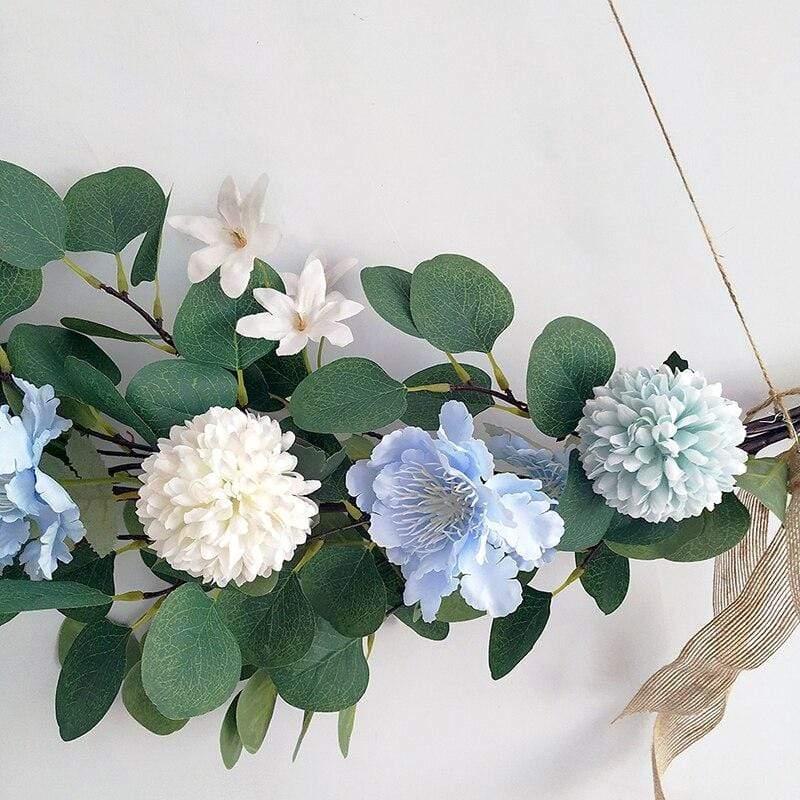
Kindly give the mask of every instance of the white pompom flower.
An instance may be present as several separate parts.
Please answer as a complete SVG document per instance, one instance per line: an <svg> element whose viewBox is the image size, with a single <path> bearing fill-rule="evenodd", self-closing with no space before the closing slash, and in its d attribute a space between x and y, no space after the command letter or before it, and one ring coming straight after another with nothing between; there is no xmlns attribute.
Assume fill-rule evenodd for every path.
<svg viewBox="0 0 800 800"><path fill-rule="evenodd" d="M734 402L722 396L720 383L709 384L703 375L690 369L675 371L665 366L615 372L606 386L594 388L594 398L587 401L578 428L581 460L595 492L621 513L650 522L675 521L699 515L705 509L711 510L735 484L735 476L745 472L746 453L738 447L745 439L745 429L740 420L741 408Z"/></svg>
<svg viewBox="0 0 800 800"><path fill-rule="evenodd" d="M282 432L278 423L266 416L258 417L238 409L214 407L183 425L171 428L169 439L160 439L158 452L144 460L137 512L155 551L173 567L223 587L230 582L241 585L280 569L284 562L291 559L297 546L305 541L319 507L306 496L321 486L317 480L306 480L296 472L297 458L287 451L294 442L294 434Z"/></svg>

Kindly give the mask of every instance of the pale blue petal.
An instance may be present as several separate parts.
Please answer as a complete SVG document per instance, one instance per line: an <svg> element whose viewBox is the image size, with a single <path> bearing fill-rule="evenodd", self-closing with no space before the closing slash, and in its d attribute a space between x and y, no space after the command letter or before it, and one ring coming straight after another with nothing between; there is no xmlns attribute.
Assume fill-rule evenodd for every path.
<svg viewBox="0 0 800 800"><path fill-rule="evenodd" d="M475 551L466 549L462 552L459 562L459 568L462 573L461 582L461 595L468 604L476 609L485 611L492 617L501 617L510 614L520 605L522 598L522 586L516 578L518 571L518 566L515 560L506 556L500 549L489 547L483 564L479 564L475 556Z"/></svg>
<svg viewBox="0 0 800 800"><path fill-rule="evenodd" d="M432 447L433 440L429 433L415 427L408 427L392 432L385 436L372 452L370 460L376 465L385 465L399 459L404 451L411 449L417 449L426 450Z"/></svg>
<svg viewBox="0 0 800 800"><path fill-rule="evenodd" d="M13 558L20 550L22 546L27 540L29 536L30 525L27 520L22 519L10 522L0 522L0 558L4 559L9 558Z"/></svg>
<svg viewBox="0 0 800 800"><path fill-rule="evenodd" d="M20 417L10 417L6 414L0 414L0 475L9 475L33 467L35 464L32 453L30 439Z"/></svg>
<svg viewBox="0 0 800 800"><path fill-rule="evenodd" d="M369 460L358 460L348 471L346 475L346 487L349 494L355 498L357 507L365 512L370 513L376 498L372 487L375 479L381 468L376 466Z"/></svg>
<svg viewBox="0 0 800 800"><path fill-rule="evenodd" d="M9 501L17 510L17 517L34 515L40 512L42 505L36 494L36 470L28 469L15 475L5 486L5 493Z"/></svg>
<svg viewBox="0 0 800 800"><path fill-rule="evenodd" d="M51 509L56 513L61 513L74 505L72 499L65 489L54 479L45 473L37 469L36 472L36 490L38 494Z"/></svg>
<svg viewBox="0 0 800 800"><path fill-rule="evenodd" d="M419 575L407 576L404 594L404 604L410 607L419 601L422 614L422 619L426 622L433 622L440 607L442 598L450 594L458 588L458 579L449 573L432 571Z"/></svg>
<svg viewBox="0 0 800 800"><path fill-rule="evenodd" d="M461 401L450 400L443 404L440 411L440 427L438 433L439 438L448 440L456 445L467 442L472 438L474 431L474 424L473 419L466 406Z"/></svg>
<svg viewBox="0 0 800 800"><path fill-rule="evenodd" d="M57 415L59 401L55 396L53 387L49 385L38 388L20 378L15 378L15 383L23 392L23 409L21 417L24 426L27 431L31 444L34 462L38 463L45 445L56 438L71 427L71 422Z"/></svg>

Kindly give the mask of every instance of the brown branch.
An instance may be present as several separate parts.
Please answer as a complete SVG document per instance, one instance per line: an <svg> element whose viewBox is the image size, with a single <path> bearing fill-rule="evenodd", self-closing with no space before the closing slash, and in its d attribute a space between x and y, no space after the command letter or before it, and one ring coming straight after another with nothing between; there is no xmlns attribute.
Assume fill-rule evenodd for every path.
<svg viewBox="0 0 800 800"><path fill-rule="evenodd" d="M173 348L175 347L174 340L170 333L163 326L162 321L155 318L131 298L127 291L120 291L106 284L101 283L98 288L110 295L120 300L127 305L146 321L149 326L153 329L166 344Z"/></svg>

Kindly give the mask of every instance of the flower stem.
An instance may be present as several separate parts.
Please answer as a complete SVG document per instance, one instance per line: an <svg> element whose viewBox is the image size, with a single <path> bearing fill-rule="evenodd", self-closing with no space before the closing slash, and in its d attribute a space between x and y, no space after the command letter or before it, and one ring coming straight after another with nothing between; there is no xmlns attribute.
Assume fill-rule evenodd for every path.
<svg viewBox="0 0 800 800"><path fill-rule="evenodd" d="M468 383L471 381L471 377L464 367L459 363L451 353L445 351L445 354L452 365L459 379L464 383Z"/></svg>
<svg viewBox="0 0 800 800"><path fill-rule="evenodd" d="M416 392L425 391L437 393L448 393L451 389L451 385L446 383L436 383L438 384L421 385L423 386L406 387L408 392Z"/></svg>
<svg viewBox="0 0 800 800"><path fill-rule="evenodd" d="M498 404L492 406L494 409L504 411L513 415L525 418L530 418L530 414L527 412L515 407L509 406L505 406Z"/></svg>
<svg viewBox="0 0 800 800"><path fill-rule="evenodd" d="M322 364L322 359L323 349L326 341L325 337L321 337L318 348L317 352L316 363L317 369L321 368Z"/></svg>
<svg viewBox="0 0 800 800"><path fill-rule="evenodd" d="M71 259L65 255L62 257L62 261L77 275L83 280L95 289L100 289L103 284L98 278L85 270L79 265Z"/></svg>
<svg viewBox="0 0 800 800"><path fill-rule="evenodd" d="M155 287L155 294L153 306L153 316L159 324L163 321L163 309L160 291L160 282L157 276L154 281Z"/></svg>
<svg viewBox="0 0 800 800"><path fill-rule="evenodd" d="M247 408L249 400L244 381L244 378L242 369L237 369L237 402L240 408Z"/></svg>
<svg viewBox="0 0 800 800"><path fill-rule="evenodd" d="M585 567L582 563L582 565L574 569L563 583L550 593L554 597L581 577L585 571Z"/></svg>
<svg viewBox="0 0 800 800"><path fill-rule="evenodd" d="M119 548L115 549L115 553L119 555L129 551L140 549L146 545L146 540L134 540Z"/></svg>
<svg viewBox="0 0 800 800"><path fill-rule="evenodd" d="M117 288L120 293L128 293L129 287L124 265L122 261L120 253L116 252L114 254L117 267Z"/></svg>
<svg viewBox="0 0 800 800"><path fill-rule="evenodd" d="M127 479L119 476L110 476L108 477L80 478L68 478L62 479L59 483L66 488L72 486L85 486L111 484L118 484L122 483Z"/></svg>

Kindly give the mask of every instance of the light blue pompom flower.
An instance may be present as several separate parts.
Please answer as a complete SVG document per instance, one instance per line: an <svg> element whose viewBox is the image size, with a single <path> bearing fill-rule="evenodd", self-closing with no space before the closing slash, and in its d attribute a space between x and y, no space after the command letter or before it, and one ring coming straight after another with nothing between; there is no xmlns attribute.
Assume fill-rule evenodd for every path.
<svg viewBox="0 0 800 800"><path fill-rule="evenodd" d="M563 520L553 509L553 500L541 490L541 482L506 473L494 475L493 457L483 442L473 438L473 420L465 405L451 400L442 406L437 438L418 428L409 427L388 434L374 450L370 459L357 462L347 473L347 487L362 511L370 514L370 538L385 549L389 561L400 566L406 582L403 602L410 606L419 601L424 621L433 621L443 598L459 589L467 604L494 617L508 615L520 605L522 594L517 572L550 563L563 533Z"/></svg>
<svg viewBox="0 0 800 800"><path fill-rule="evenodd" d="M543 491L553 499L558 500L565 486L569 461L569 455L567 451L554 452L533 442L526 438L494 425L486 425L486 431L492 434L486 443L496 462L500 462L518 474L541 481Z"/></svg>
<svg viewBox="0 0 800 800"><path fill-rule="evenodd" d="M51 386L38 388L20 379L14 380L23 392L23 408L20 416L12 416L7 405L0 406L0 568L10 565L21 549L20 561L31 579L51 578L59 562L68 562L72 559L66 540L75 543L82 538L85 531L79 520L77 506L63 487L40 469L39 465L45 446L68 429L71 423L57 415L58 401Z"/></svg>

